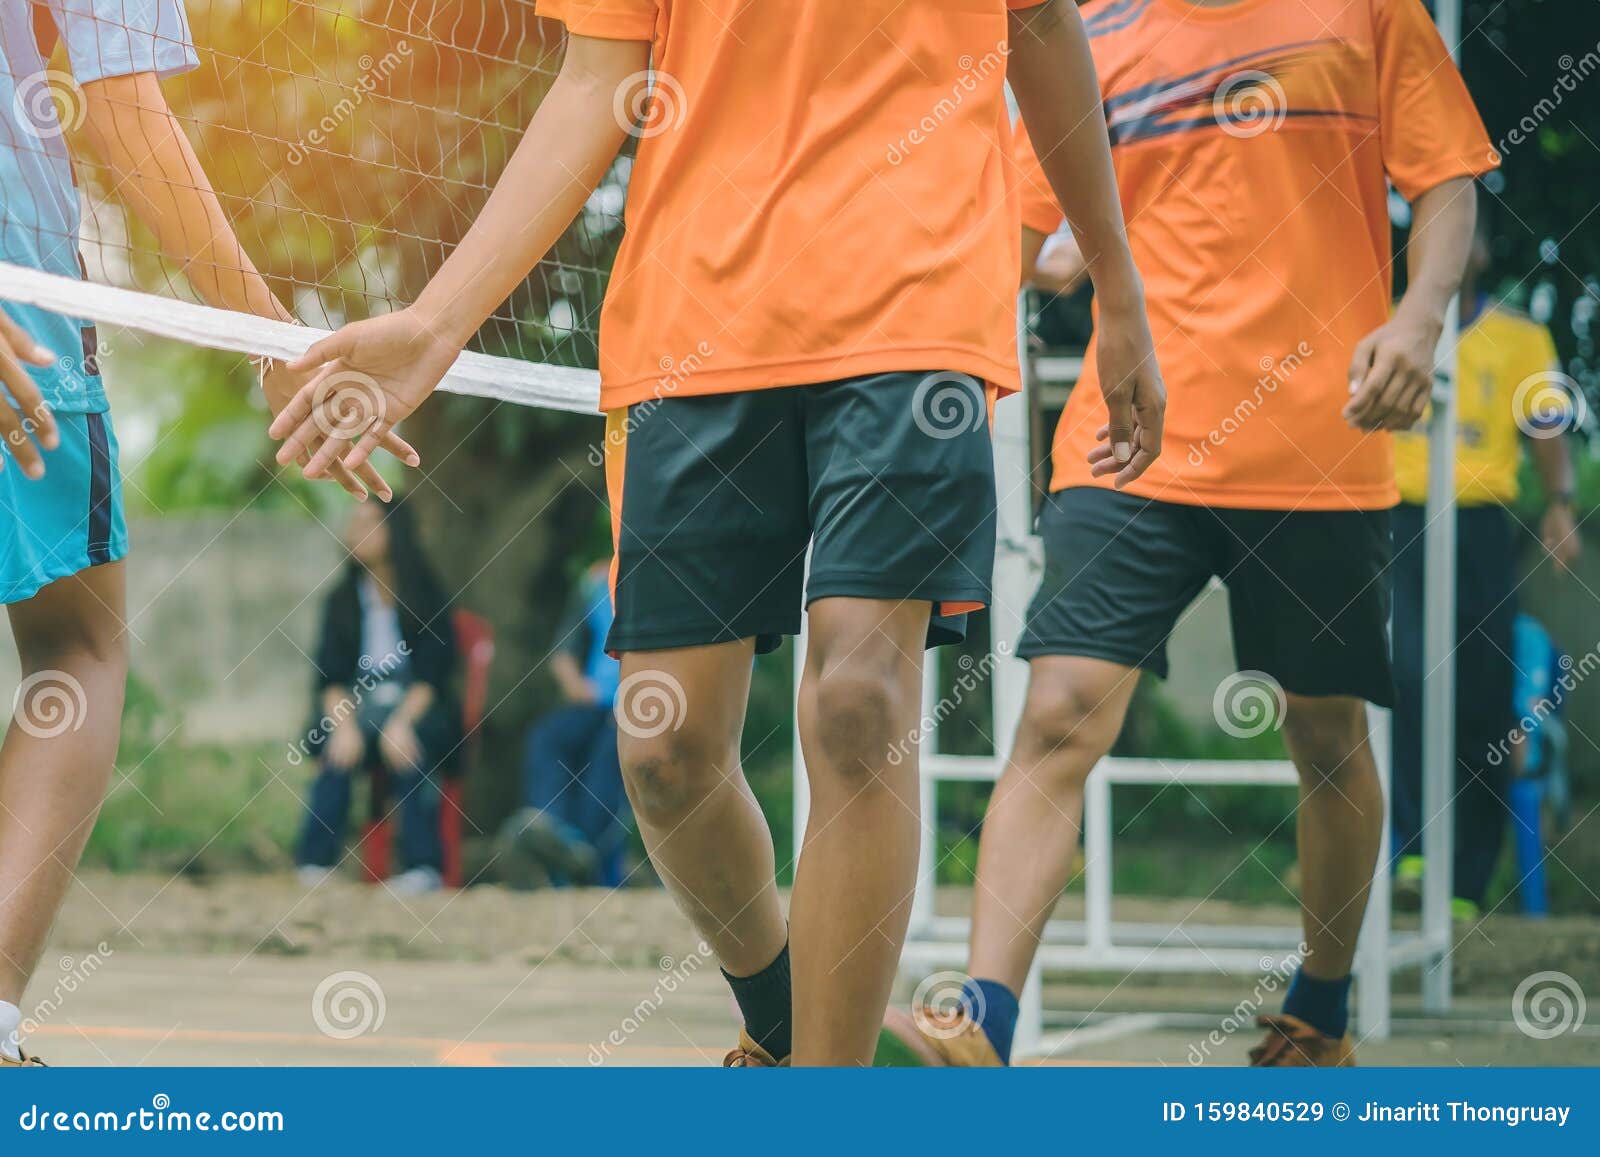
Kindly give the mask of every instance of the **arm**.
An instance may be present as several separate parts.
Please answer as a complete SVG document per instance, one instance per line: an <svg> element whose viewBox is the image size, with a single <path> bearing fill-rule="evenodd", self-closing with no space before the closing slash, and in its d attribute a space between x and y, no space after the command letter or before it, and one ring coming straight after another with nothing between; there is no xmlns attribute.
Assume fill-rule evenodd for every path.
<svg viewBox="0 0 1600 1157"><path fill-rule="evenodd" d="M1408 289L1388 322L1358 342L1349 370L1352 397L1342 412L1347 422L1363 431L1409 429L1421 417L1431 396L1436 355L1448 304L1459 291L1471 245L1476 215L1476 191L1471 177L1456 177L1432 187L1416 198L1413 205L1414 224L1407 250Z"/></svg>
<svg viewBox="0 0 1600 1157"><path fill-rule="evenodd" d="M117 190L141 220L154 231L161 252L180 263L189 282L208 305L292 323L294 318L275 296L239 242L196 154L164 97L156 74L148 71L94 80L83 85L86 133L94 151L106 165ZM273 413L279 412L302 383L276 367L262 376L262 389ZM356 497L365 497L368 485L386 499L393 495L380 475L370 468L361 472L361 482L344 472L336 479ZM398 442L387 447L404 459L409 448Z"/></svg>
<svg viewBox="0 0 1600 1157"><path fill-rule="evenodd" d="M1068 228L1045 237L1024 226L1024 281L1046 292L1058 294L1070 294L1082 285L1089 272L1081 250ZM1030 251L1030 233L1034 248Z"/></svg>
<svg viewBox="0 0 1600 1157"><path fill-rule="evenodd" d="M613 112L613 95L625 92L617 107L637 107L633 91L643 85L650 54L649 42L570 35L562 68L477 220L411 308L348 326L313 347L290 368L310 371L336 362L373 380L379 393L373 412L381 415L344 458L348 467L364 462L382 434L412 411L433 391L467 341L555 243L599 183L625 140L626 128ZM277 458L285 465L309 448L319 425L314 380L273 423L272 436L287 439ZM311 456L304 472L312 478L333 463L342 445L331 438Z"/></svg>
<svg viewBox="0 0 1600 1157"><path fill-rule="evenodd" d="M1566 573L1581 551L1581 539L1573 508L1575 473L1571 453L1564 436L1528 438L1530 454L1540 477L1546 504L1541 526L1542 543L1560 572Z"/></svg>
<svg viewBox="0 0 1600 1157"><path fill-rule="evenodd" d="M46 449L55 449L59 440L53 416L43 400L42 393L23 366L49 367L56 356L44 348L7 314L0 310L0 388L0 435L10 456L14 457L28 478L37 479L44 475L44 465L33 438ZM0 452L0 470L4 469L7 454Z"/></svg>
<svg viewBox="0 0 1600 1157"><path fill-rule="evenodd" d="M596 703L597 695L593 683L586 677L574 656L565 651L559 651L551 658L551 671L565 699L572 704L587 705Z"/></svg>
<svg viewBox="0 0 1600 1157"><path fill-rule="evenodd" d="M1037 262L1046 239L1046 235L1024 224L1021 233L1021 261L1019 285L1022 289L1032 285L1042 288L1047 288L1039 285L1037 278Z"/></svg>
<svg viewBox="0 0 1600 1157"><path fill-rule="evenodd" d="M195 153L166 102L156 75L150 71L92 81L83 86L86 132L93 149L109 169L118 192L156 236L161 252L180 262L195 291L208 305L288 322L295 320L280 304L239 243Z"/></svg>
<svg viewBox="0 0 1600 1157"><path fill-rule="evenodd" d="M1096 343L1099 371L1109 417L1100 445L1091 455L1095 475L1115 473L1118 486L1138 478L1160 453L1165 398L1144 306L1143 286L1129 250L1095 70L1086 32L1076 8L1064 0L1047 0L1037 7L1010 11L1008 76L1043 170L1066 215L1094 285L1098 314Z"/></svg>

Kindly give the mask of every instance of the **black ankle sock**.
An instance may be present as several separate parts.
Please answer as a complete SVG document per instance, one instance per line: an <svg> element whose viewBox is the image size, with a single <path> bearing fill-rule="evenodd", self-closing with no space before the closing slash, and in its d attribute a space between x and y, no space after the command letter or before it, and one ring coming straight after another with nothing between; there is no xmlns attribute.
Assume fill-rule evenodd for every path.
<svg viewBox="0 0 1600 1157"><path fill-rule="evenodd" d="M792 993L789 949L787 944L772 963L760 971L748 977L737 977L723 971L739 1007L749 1036L775 1059L781 1061L790 1054L792 1034Z"/></svg>

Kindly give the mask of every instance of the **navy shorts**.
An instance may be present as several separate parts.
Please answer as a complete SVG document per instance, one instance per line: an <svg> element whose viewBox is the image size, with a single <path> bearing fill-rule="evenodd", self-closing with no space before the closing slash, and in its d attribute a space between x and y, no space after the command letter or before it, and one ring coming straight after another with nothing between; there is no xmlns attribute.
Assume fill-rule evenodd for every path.
<svg viewBox="0 0 1600 1157"><path fill-rule="evenodd" d="M935 372L891 372L820 384L649 400L607 415L607 469L615 538L615 618L607 643L613 653L704 645L753 637L763 653L800 629L803 604L832 596L934 603L929 645L961 640L967 613L988 604L995 543L995 494L986 387L969 375Z"/></svg>
<svg viewBox="0 0 1600 1157"><path fill-rule="evenodd" d="M1059 654L1095 658L1167 676L1167 640L1181 615L1214 576L1227 586L1235 657L1239 669L1268 673L1288 692L1309 696L1351 696L1392 707L1394 692L1389 643L1391 533L1389 510L1294 511L1216 508L1157 501L1098 487L1077 487L1050 494L1037 522L1046 553L1045 577L1029 608L1019 652L1025 658Z"/></svg>

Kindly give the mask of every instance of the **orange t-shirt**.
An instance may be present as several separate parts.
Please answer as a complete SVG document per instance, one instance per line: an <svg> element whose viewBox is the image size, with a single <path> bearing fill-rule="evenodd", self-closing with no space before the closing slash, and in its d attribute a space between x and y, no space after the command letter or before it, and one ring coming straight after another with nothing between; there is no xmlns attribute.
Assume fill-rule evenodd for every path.
<svg viewBox="0 0 1600 1157"><path fill-rule="evenodd" d="M1409 199L1450 178L1483 173L1497 162L1467 89L1419 0L1241 0L1228 7L1205 7L1182 0L1097 0L1083 9L1103 91L1130 244L1145 284L1150 321L1169 398L1163 455L1129 491L1138 495L1189 504L1276 509L1378 509L1397 502L1390 437L1356 431L1344 421L1350 359L1360 339L1387 320L1391 298L1390 231L1385 176ZM1111 482L1092 479L1084 460L1105 417L1090 347L1085 370L1056 431L1052 489ZM1024 132L1017 135L1025 225L1051 233L1063 222Z"/></svg>
<svg viewBox="0 0 1600 1157"><path fill-rule="evenodd" d="M564 22L573 35L651 41L656 82L630 179L624 233L599 324L602 407L610 409L665 395L701 395L812 383L897 370L947 370L971 374L1004 391L1018 388L1014 307L1019 253L1015 180L1004 91L1007 9L1034 6L1042 0L821 0L789 5L723 0L539 0L538 13Z"/></svg>

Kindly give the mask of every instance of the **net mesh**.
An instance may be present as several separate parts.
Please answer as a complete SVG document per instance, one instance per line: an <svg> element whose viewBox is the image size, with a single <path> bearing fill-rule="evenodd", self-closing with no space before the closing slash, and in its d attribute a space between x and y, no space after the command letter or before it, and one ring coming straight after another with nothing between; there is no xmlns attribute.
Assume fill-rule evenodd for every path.
<svg viewBox="0 0 1600 1157"><path fill-rule="evenodd" d="M33 227L41 247L76 246L89 282L197 303L254 265L278 299L305 325L324 330L412 302L475 218L560 65L562 27L535 16L531 0L187 0L41 0L32 7L44 68L27 73L5 56L15 94L11 109L0 109L0 147L69 154L81 209L74 236L49 236L63 228L43 212L27 221L27 198L5 198L6 230ZM541 367L595 366L598 310L616 243L628 160L622 158L560 242L483 326L468 349ZM92 115L89 86L77 80L95 55L148 51L161 70L160 99L179 123L210 186L248 261L222 250L197 252L196 237L153 232L120 176L149 127L150 107L123 108L112 122L124 150L103 148L106 114ZM86 297L83 289L0 270L0 295L221 348L282 354L312 339L193 310L181 314L123 293ZM504 379L563 383L556 395L593 393L592 375L540 374L501 365ZM188 40L199 65L180 70L168 67ZM128 71L117 59L107 59L107 72ZM447 389L471 385L453 373Z"/></svg>

